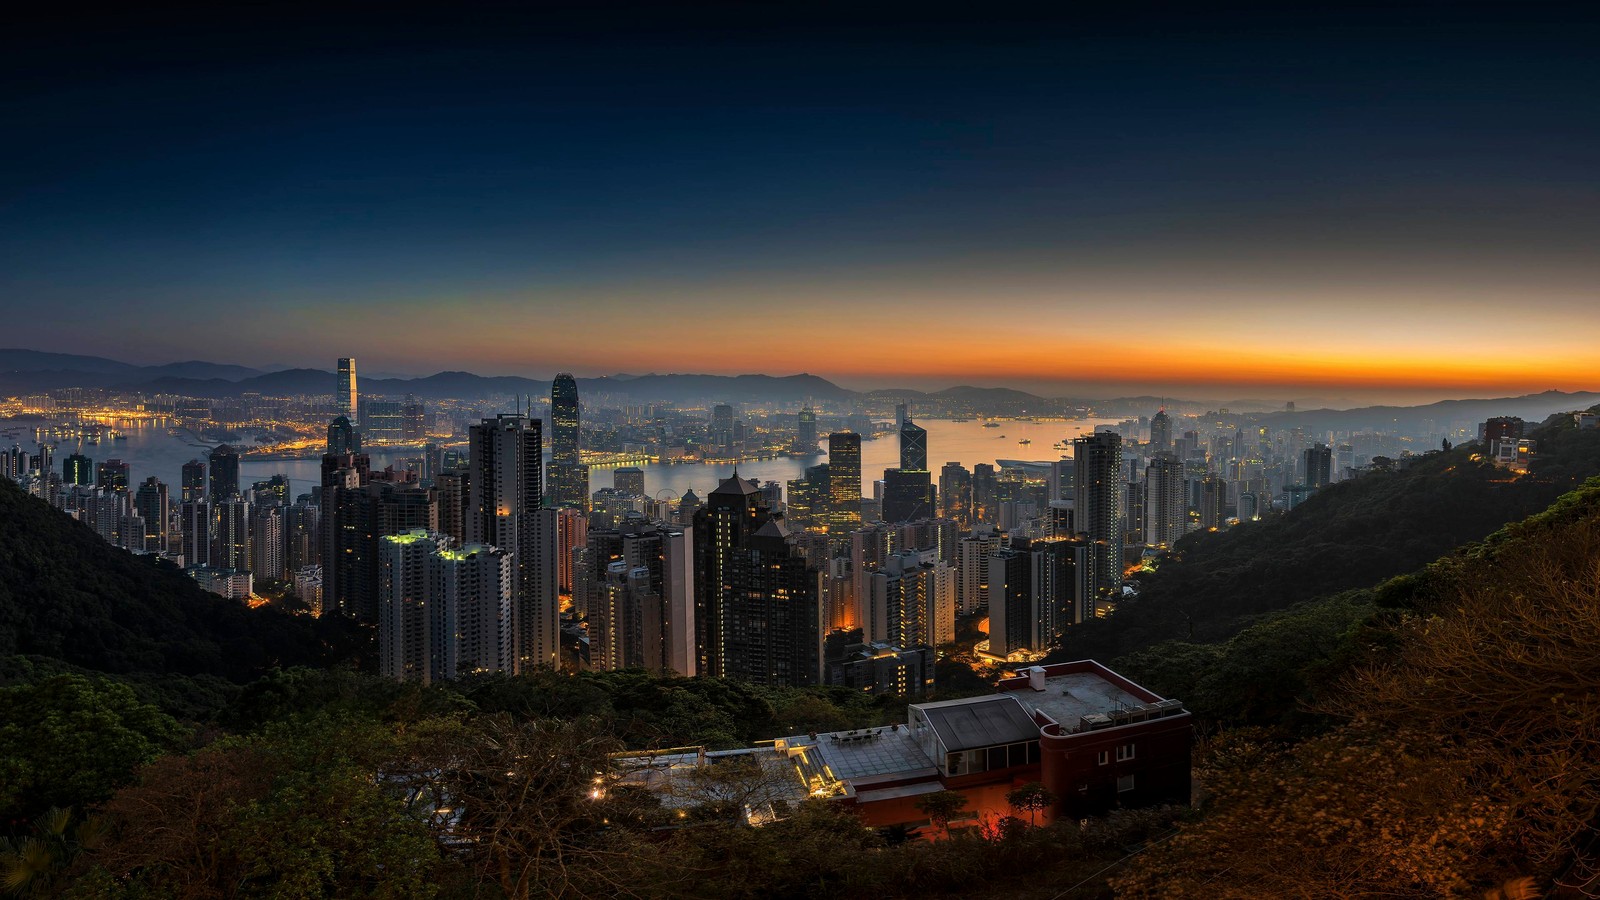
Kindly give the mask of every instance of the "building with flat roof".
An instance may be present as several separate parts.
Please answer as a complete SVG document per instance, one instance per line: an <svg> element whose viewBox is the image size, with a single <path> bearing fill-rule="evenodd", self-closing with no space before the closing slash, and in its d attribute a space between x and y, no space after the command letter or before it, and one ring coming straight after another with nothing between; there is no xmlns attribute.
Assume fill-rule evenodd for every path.
<svg viewBox="0 0 1600 900"><path fill-rule="evenodd" d="M1190 802L1192 718L1180 700L1164 699L1091 659L1031 668L999 682L993 695L909 705L907 724L780 738L771 745L731 752L757 755L767 766L774 754L787 762L797 796L828 798L854 806L867 827L927 826L929 817L915 807L920 796L941 791L958 791L969 799L963 818L951 822L953 828L978 826L1017 813L1007 805L1006 793L1031 782L1042 782L1057 799L1042 820L1099 816L1115 809ZM705 764L684 757L675 761L687 765Z"/></svg>
<svg viewBox="0 0 1600 900"><path fill-rule="evenodd" d="M968 795L968 825L1013 814L1004 795L1028 782L1041 781L1057 799L1044 818L1098 816L1118 808L1189 802L1192 718L1180 701L1164 699L1092 660L1029 668L999 683L993 695L909 706L907 724L859 731L788 737L774 745L796 762L797 772L814 781L808 788L854 803L868 826L919 825L928 819L914 806L918 796L946 789Z"/></svg>

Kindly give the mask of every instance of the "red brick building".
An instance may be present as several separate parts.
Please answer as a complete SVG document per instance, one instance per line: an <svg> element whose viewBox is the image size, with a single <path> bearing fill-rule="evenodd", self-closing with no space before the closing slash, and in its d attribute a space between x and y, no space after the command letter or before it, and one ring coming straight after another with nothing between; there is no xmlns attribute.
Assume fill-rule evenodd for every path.
<svg viewBox="0 0 1600 900"><path fill-rule="evenodd" d="M836 797L857 807L870 827L927 822L915 805L919 796L941 790L958 790L969 797L968 818L951 823L957 827L1014 814L1005 801L1006 793L1028 782L1041 781L1058 799L1043 819L1092 817L1119 808L1189 802L1192 720L1180 701L1163 699L1096 662L1087 660L1030 669L999 684L994 695L910 706L907 725L793 737L777 741L775 749L793 763L805 790L815 796Z"/></svg>

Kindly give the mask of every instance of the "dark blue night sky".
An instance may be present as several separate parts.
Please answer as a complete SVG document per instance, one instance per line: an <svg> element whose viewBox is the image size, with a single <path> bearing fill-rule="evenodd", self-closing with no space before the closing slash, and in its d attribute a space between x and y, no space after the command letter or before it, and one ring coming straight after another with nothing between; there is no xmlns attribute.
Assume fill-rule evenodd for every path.
<svg viewBox="0 0 1600 900"><path fill-rule="evenodd" d="M519 8L162 14L27 23L5 35L0 103L9 136L0 147L0 304L12 345L159 362L180 358L319 365L352 353L390 371L815 371L856 385L921 381L1156 386L1185 382L1370 386L1386 352L1428 361L1427 371L1397 368L1396 381L1443 388L1494 383L1484 354L1503 338L1552 342L1530 387L1583 387L1575 332L1600 326L1595 246L1600 234L1600 34L1594 15L1551 4L1438 4L1359 7L1239 6L991 18L908 7L871 14L731 7L590 6L581 11ZM926 332L920 354L881 346L907 320ZM1155 328L1169 354L1108 346ZM733 351L716 335L731 326L767 346Z"/></svg>

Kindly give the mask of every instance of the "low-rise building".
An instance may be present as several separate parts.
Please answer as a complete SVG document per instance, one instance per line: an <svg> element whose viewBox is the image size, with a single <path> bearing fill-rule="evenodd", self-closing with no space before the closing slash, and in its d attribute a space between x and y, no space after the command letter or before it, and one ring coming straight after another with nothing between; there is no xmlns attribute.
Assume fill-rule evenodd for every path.
<svg viewBox="0 0 1600 900"><path fill-rule="evenodd" d="M908 706L908 723L847 731L798 735L777 740L772 746L732 752L754 755L767 768L775 756L788 764L779 768L792 781L793 797L829 798L855 807L867 827L926 826L930 818L916 807L920 797L940 791L958 791L968 799L967 809L950 827L973 827L1014 814L1006 795L1024 784L1041 781L1056 799L1040 821L1100 816L1115 809L1190 802L1192 718L1179 700L1164 699L1091 659L1028 669L1000 682L992 695ZM620 771L693 769L707 764L707 754L677 750L670 762L637 754L619 759ZM760 815L775 814L769 806Z"/></svg>

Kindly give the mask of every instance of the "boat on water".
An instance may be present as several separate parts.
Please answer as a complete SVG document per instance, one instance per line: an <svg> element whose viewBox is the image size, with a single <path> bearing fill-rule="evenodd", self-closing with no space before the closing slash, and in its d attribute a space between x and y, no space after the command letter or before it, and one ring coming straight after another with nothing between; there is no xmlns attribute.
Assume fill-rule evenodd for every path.
<svg viewBox="0 0 1600 900"><path fill-rule="evenodd" d="M981 427L988 428L997 428L1001 426L996 422L985 422Z"/></svg>
<svg viewBox="0 0 1600 900"><path fill-rule="evenodd" d="M1029 445L1033 442L1028 438L1024 438L1018 441L1020 445Z"/></svg>

